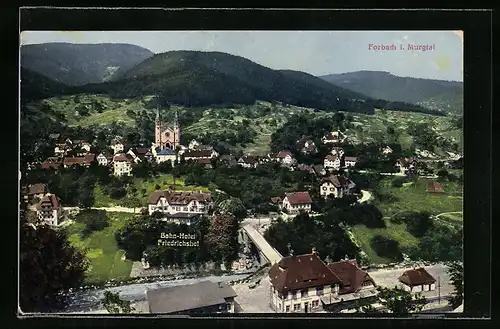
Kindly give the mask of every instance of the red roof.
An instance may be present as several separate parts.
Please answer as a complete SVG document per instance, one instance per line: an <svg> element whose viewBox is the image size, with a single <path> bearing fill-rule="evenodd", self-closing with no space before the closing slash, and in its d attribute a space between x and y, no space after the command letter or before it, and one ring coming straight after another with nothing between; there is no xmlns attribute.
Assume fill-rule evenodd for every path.
<svg viewBox="0 0 500 329"><path fill-rule="evenodd" d="M282 293L309 288L335 284L339 284L342 282L340 278L328 268L320 258L315 253L293 256L283 258L277 263L273 265L269 271L269 275L271 283L275 289Z"/></svg>
<svg viewBox="0 0 500 329"><path fill-rule="evenodd" d="M256 156L242 156L238 162L242 163L241 162L249 164L253 164L258 163L258 159L260 159Z"/></svg>
<svg viewBox="0 0 500 329"><path fill-rule="evenodd" d="M116 162L122 161L131 162L133 161L133 157L129 154L119 153L120 154L116 154L113 158L113 161Z"/></svg>
<svg viewBox="0 0 500 329"><path fill-rule="evenodd" d="M336 175L331 175L323 180L323 184L324 182L328 182L332 184L336 187L338 188L343 187L347 187L351 182L349 179L344 176Z"/></svg>
<svg viewBox="0 0 500 329"><path fill-rule="evenodd" d="M284 150L280 151L277 155L277 158L285 158L287 156L293 157L292 153L291 152L286 150Z"/></svg>
<svg viewBox="0 0 500 329"><path fill-rule="evenodd" d="M375 286L373 279L365 272L358 267L356 260L345 260L326 265L334 273L341 279L342 283L339 294L349 293L353 293L359 290L364 282L370 282Z"/></svg>
<svg viewBox="0 0 500 329"><path fill-rule="evenodd" d="M46 184L40 183L37 184L29 185L27 193L29 195L39 194L43 194L48 193L48 189Z"/></svg>
<svg viewBox="0 0 500 329"><path fill-rule="evenodd" d="M427 192L434 193L443 193L445 192L442 184L438 182L431 182L427 183Z"/></svg>
<svg viewBox="0 0 500 329"><path fill-rule="evenodd" d="M302 204L311 204L312 200L308 192L295 192L291 193L286 193L285 196L288 200L288 201L291 205Z"/></svg>
<svg viewBox="0 0 500 329"><path fill-rule="evenodd" d="M211 157L212 153L212 151L210 150L190 150L192 151L187 151L183 153L184 158L192 157L193 158L198 158Z"/></svg>
<svg viewBox="0 0 500 329"><path fill-rule="evenodd" d="M398 279L399 279L399 281L409 286L417 286L421 285L432 284L436 282L436 279L431 275L423 268L417 268L419 269L414 269L405 271Z"/></svg>
<svg viewBox="0 0 500 329"><path fill-rule="evenodd" d="M43 162L41 166L42 169L51 169L49 168L58 169L61 164L62 163L53 162L45 161L47 162Z"/></svg>
<svg viewBox="0 0 500 329"><path fill-rule="evenodd" d="M58 198L54 195L53 194L49 194L49 195L44 196L41 200L36 206L37 210L41 210L41 209L46 207L50 207L55 210L58 210L60 205L59 202Z"/></svg>
<svg viewBox="0 0 500 329"><path fill-rule="evenodd" d="M328 154L325 158L325 160L329 161L333 161L332 162L337 160L338 158L338 156L329 154L329 156Z"/></svg>
<svg viewBox="0 0 500 329"><path fill-rule="evenodd" d="M82 165L86 163L85 158L86 157L65 157L63 161L63 164L66 166L78 165Z"/></svg>

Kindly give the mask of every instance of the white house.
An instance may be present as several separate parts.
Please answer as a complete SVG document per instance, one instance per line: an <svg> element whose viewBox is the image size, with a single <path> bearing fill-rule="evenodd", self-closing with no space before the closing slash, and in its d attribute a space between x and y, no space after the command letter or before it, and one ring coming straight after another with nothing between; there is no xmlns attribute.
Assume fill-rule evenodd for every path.
<svg viewBox="0 0 500 329"><path fill-rule="evenodd" d="M282 203L282 209L285 209L288 213L292 214L296 214L302 211L307 213L311 212L312 200L308 192L295 192L291 193L286 193L284 197Z"/></svg>
<svg viewBox="0 0 500 329"><path fill-rule="evenodd" d="M401 175L402 174L406 175L411 173L415 173L417 170L418 162L416 158L410 157L412 158L401 158L396 161L395 166L399 171Z"/></svg>
<svg viewBox="0 0 500 329"><path fill-rule="evenodd" d="M413 292L432 291L436 289L436 279L431 275L423 268L419 268L417 269L413 269L405 271L398 279L401 283L403 288L408 291Z"/></svg>
<svg viewBox="0 0 500 329"><path fill-rule="evenodd" d="M188 149L191 150L196 150L197 148L200 144L199 142L195 140L191 140L188 145Z"/></svg>
<svg viewBox="0 0 500 329"><path fill-rule="evenodd" d="M330 168L333 169L337 170L340 168L341 164L340 157L339 157L335 155L327 155L324 160L324 165L322 166L326 169Z"/></svg>
<svg viewBox="0 0 500 329"><path fill-rule="evenodd" d="M345 139L345 135L341 132L337 130L338 131L334 131L326 135L322 138L322 142L325 144L332 143L340 143L344 141Z"/></svg>
<svg viewBox="0 0 500 329"><path fill-rule="evenodd" d="M151 216L154 212L158 212L165 216L186 214L184 215L198 215L207 214L209 210L213 207L213 200L210 193L196 192L179 192L164 190L162 191L155 191L149 196L148 203L148 211ZM185 217L188 219L191 217L187 216ZM176 216L180 218L183 216Z"/></svg>
<svg viewBox="0 0 500 329"><path fill-rule="evenodd" d="M351 180L344 176L336 175L332 175L324 179L320 187L320 195L326 198L330 195L332 195L336 198L340 198L346 195L350 194L351 190L356 186Z"/></svg>
<svg viewBox="0 0 500 329"><path fill-rule="evenodd" d="M177 156L174 150L167 148L162 150L158 148L153 150L153 154L158 164L168 161L170 161L172 165L174 167L174 163L177 158Z"/></svg>
<svg viewBox="0 0 500 329"><path fill-rule="evenodd" d="M253 156L247 155L249 156L244 156L238 159L237 163L238 165L243 167L244 168L256 168L259 163L259 158L255 156Z"/></svg>
<svg viewBox="0 0 500 329"><path fill-rule="evenodd" d="M339 147L333 147L330 152L331 154L339 157L340 158L344 156L344 152L343 148Z"/></svg>
<svg viewBox="0 0 500 329"><path fill-rule="evenodd" d="M345 167L354 167L356 165L357 161L357 157L353 157L347 156L345 157L344 158L344 163Z"/></svg>
<svg viewBox="0 0 500 329"><path fill-rule="evenodd" d="M99 165L103 166L107 166L111 164L113 159L113 156L110 155L106 152L101 152L96 158L97 161Z"/></svg>
<svg viewBox="0 0 500 329"><path fill-rule="evenodd" d="M276 157L278 160L278 161L287 166L289 166L293 165L296 161L293 155L290 151L284 150L283 150L279 152Z"/></svg>
<svg viewBox="0 0 500 329"><path fill-rule="evenodd" d="M114 154L120 153L124 151L124 147L123 143L119 140L117 139L113 139L111 142L110 148L114 151Z"/></svg>
<svg viewBox="0 0 500 329"><path fill-rule="evenodd" d="M299 140L298 140L296 145L298 150L302 153L305 154L313 154L317 153L317 148L314 142L311 138L310 138L305 137Z"/></svg>
<svg viewBox="0 0 500 329"><path fill-rule="evenodd" d="M384 155L391 154L393 152L392 148L389 147L391 146L386 146L381 149L381 153Z"/></svg>
<svg viewBox="0 0 500 329"><path fill-rule="evenodd" d="M283 257L279 262L274 264L269 271L270 286L270 305L276 313L310 313L321 312L327 307L341 306L345 302L349 302L376 296L375 283L368 274L360 269L355 261L343 261L327 265L318 257L314 247L312 253L294 256Z"/></svg>
<svg viewBox="0 0 500 329"><path fill-rule="evenodd" d="M113 158L113 174L116 176L121 176L125 175L130 176L132 175L132 165L133 161L132 156L128 155L130 154L118 153L120 154L116 154Z"/></svg>
<svg viewBox="0 0 500 329"><path fill-rule="evenodd" d="M55 226L59 225L59 220L62 214L62 208L60 204L59 199L53 194L47 193L36 206L37 215L39 220L47 224Z"/></svg>
<svg viewBox="0 0 500 329"><path fill-rule="evenodd" d="M185 161L191 160L208 159L212 159L218 157L219 153L212 149L213 150L189 150L184 152L183 155Z"/></svg>

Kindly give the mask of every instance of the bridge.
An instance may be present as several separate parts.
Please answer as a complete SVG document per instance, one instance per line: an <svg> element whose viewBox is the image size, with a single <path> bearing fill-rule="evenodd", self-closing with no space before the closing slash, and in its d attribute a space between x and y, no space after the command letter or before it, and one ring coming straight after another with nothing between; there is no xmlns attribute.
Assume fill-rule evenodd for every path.
<svg viewBox="0 0 500 329"><path fill-rule="evenodd" d="M239 232L238 238L240 243L245 244L248 248L252 242L259 252L260 262L261 260L261 265L268 263L272 265L280 261L283 257L276 249L272 247L256 229L250 224L245 224L247 225L243 225Z"/></svg>

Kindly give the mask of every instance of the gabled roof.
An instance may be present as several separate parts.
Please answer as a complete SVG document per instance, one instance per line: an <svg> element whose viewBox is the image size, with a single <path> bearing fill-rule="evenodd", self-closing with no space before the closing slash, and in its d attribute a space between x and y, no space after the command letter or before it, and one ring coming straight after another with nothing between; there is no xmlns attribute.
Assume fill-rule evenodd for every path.
<svg viewBox="0 0 500 329"><path fill-rule="evenodd" d="M332 162L340 159L339 158L338 156L329 154L329 156L328 154L325 158L325 160L329 161L333 161Z"/></svg>
<svg viewBox="0 0 500 329"><path fill-rule="evenodd" d="M273 197L269 200L271 200L271 203L276 204L278 204L282 202L282 201L281 197Z"/></svg>
<svg viewBox="0 0 500 329"><path fill-rule="evenodd" d="M207 202L212 200L211 193L189 192L181 191L183 192L177 192L164 190L162 191L155 191L149 196L148 201L149 204L157 204L159 199L163 196L171 206L173 204L180 205L186 205L193 201Z"/></svg>
<svg viewBox="0 0 500 329"><path fill-rule="evenodd" d="M278 151L277 158L285 158L287 156L293 157L293 155L290 151L286 150L283 150L279 152Z"/></svg>
<svg viewBox="0 0 500 329"><path fill-rule="evenodd" d="M114 139L111 141L111 145L113 146L116 145L121 144L123 145L122 141L119 139Z"/></svg>
<svg viewBox="0 0 500 329"><path fill-rule="evenodd" d="M335 284L339 284L342 282L340 278L330 270L315 253L292 256L282 258L279 262L274 264L269 271L270 282L276 290L282 293L309 288Z"/></svg>
<svg viewBox="0 0 500 329"><path fill-rule="evenodd" d="M27 192L28 195L40 194L44 194L49 192L47 185L42 183L38 183L29 186Z"/></svg>
<svg viewBox="0 0 500 329"><path fill-rule="evenodd" d="M398 279L399 279L399 281L409 286L416 286L421 285L432 284L436 282L436 279L431 275L423 268L417 268L419 269L414 269L405 271Z"/></svg>
<svg viewBox="0 0 500 329"><path fill-rule="evenodd" d="M133 157L129 154L120 153L115 155L114 154L113 160L114 162L118 162L122 161L131 162L133 161Z"/></svg>
<svg viewBox="0 0 500 329"><path fill-rule="evenodd" d="M300 192L286 193L285 196L288 200L288 201L291 205L304 204L311 204L312 200L308 192L307 191L305 192Z"/></svg>
<svg viewBox="0 0 500 329"><path fill-rule="evenodd" d="M210 150L189 150L183 153L184 158L191 157L195 158L198 157L209 157L212 155L212 151Z"/></svg>
<svg viewBox="0 0 500 329"><path fill-rule="evenodd" d="M438 182L430 182L428 183L427 184L427 192L434 193L443 193L445 192L444 188L442 184Z"/></svg>
<svg viewBox="0 0 500 329"><path fill-rule="evenodd" d="M334 186L338 188L345 187L349 185L350 181L347 177L339 175L331 175L322 180L324 184L325 182L333 184Z"/></svg>
<svg viewBox="0 0 500 329"><path fill-rule="evenodd" d="M149 307L151 313L159 313L166 314L186 311L226 303L226 299L238 296L233 289L225 283L221 282L216 283L209 281L204 281L198 283L180 286L167 287L155 290L148 290L146 293L148 301Z"/></svg>
<svg viewBox="0 0 500 329"><path fill-rule="evenodd" d="M253 156L247 155L249 156L244 156L239 159L238 162L241 163L253 164L258 163L259 158L257 156Z"/></svg>
<svg viewBox="0 0 500 329"><path fill-rule="evenodd" d="M39 210L43 210L41 209L47 207L51 207L55 210L58 210L60 206L60 204L58 198L53 194L49 194L45 196L41 199L41 201L36 205L36 209Z"/></svg>
<svg viewBox="0 0 500 329"><path fill-rule="evenodd" d="M338 262L332 263L327 265L330 270L334 273L341 279L342 283L339 293L340 294L357 292L362 286L363 282L370 282L375 285L374 281L369 275L369 274L359 268L356 260L344 260Z"/></svg>

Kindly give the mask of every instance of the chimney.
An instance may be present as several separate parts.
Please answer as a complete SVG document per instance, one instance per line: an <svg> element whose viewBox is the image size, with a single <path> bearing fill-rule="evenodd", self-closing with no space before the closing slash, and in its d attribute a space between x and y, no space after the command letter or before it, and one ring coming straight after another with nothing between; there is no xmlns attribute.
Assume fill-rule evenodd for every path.
<svg viewBox="0 0 500 329"><path fill-rule="evenodd" d="M316 249L314 246L312 249L312 254L316 255Z"/></svg>

